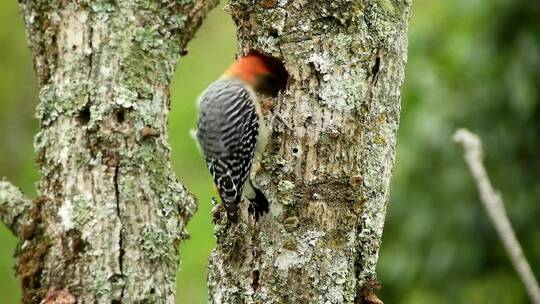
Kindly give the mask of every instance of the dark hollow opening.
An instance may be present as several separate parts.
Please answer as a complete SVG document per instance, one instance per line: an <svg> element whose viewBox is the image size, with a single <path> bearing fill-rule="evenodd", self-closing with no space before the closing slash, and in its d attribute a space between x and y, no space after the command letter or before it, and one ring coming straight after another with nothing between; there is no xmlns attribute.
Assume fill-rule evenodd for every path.
<svg viewBox="0 0 540 304"><path fill-rule="evenodd" d="M85 125L89 123L91 116L91 114L89 106L85 106L79 113L78 117L77 118L81 125Z"/></svg>
<svg viewBox="0 0 540 304"><path fill-rule="evenodd" d="M285 90L287 86L289 75L283 63L280 59L267 55L255 50L250 50L247 55L255 55L261 58L269 69L270 70L270 74L261 85L259 91L263 94L275 97L277 96L279 92Z"/></svg>
<svg viewBox="0 0 540 304"><path fill-rule="evenodd" d="M253 281L252 282L252 287L254 291L258 291L257 290L259 287L259 280L260 274L258 270L254 270L256 271L253 271L252 276Z"/></svg>
<svg viewBox="0 0 540 304"><path fill-rule="evenodd" d="M277 30L272 28L269 32L270 36L275 38L279 37L279 34Z"/></svg>
<svg viewBox="0 0 540 304"><path fill-rule="evenodd" d="M116 115L116 119L118 123L122 124L125 120L125 111L123 110L118 110L115 115Z"/></svg>

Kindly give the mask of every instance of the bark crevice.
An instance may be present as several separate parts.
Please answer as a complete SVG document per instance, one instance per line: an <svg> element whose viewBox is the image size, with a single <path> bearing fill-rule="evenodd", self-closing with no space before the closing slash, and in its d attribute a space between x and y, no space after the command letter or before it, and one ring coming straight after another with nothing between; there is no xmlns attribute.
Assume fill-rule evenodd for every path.
<svg viewBox="0 0 540 304"><path fill-rule="evenodd" d="M120 206L120 194L118 180L119 169L119 165L117 163L114 168L114 172L113 181L115 189L116 209L118 219L120 223L120 226L118 238L118 261L120 276L120 281L122 286L120 292L119 303L122 303L124 296L125 289L124 276L124 264L123 262L124 258L125 250L123 246L123 242L124 234L123 236L124 226Z"/></svg>

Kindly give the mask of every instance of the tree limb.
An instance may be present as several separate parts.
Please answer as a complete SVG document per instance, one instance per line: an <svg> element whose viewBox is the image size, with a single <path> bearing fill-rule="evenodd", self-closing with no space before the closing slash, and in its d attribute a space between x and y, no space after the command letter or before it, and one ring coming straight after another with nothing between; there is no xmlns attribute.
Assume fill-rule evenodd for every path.
<svg viewBox="0 0 540 304"><path fill-rule="evenodd" d="M25 226L24 244L17 253L18 261L16 268L21 281L22 293L21 303L39 303L52 297L60 290L64 290L74 297L77 303L176 303L176 276L179 265L178 244L187 237L186 225L196 209L196 200L177 179L172 168L167 124L170 106L170 85L178 60L209 10L217 4L218 0L108 1L95 0L87 1L20 0L19 7L26 25L28 41L33 54L39 93L37 116L41 127L36 137L37 168L43 176L38 185L39 198L32 202L32 225Z"/></svg>
<svg viewBox="0 0 540 304"><path fill-rule="evenodd" d="M533 303L540 304L540 289L529 264L517 239L515 233L507 216L501 196L494 190L490 182L485 168L482 162L482 147L480 138L474 134L465 129L458 129L454 135L454 141L461 144L465 151L465 159L475 180L480 194L481 200L488 214L500 237L514 267L525 286Z"/></svg>
<svg viewBox="0 0 540 304"><path fill-rule="evenodd" d="M0 221L6 225L16 236L20 236L21 229L29 220L29 213L32 203L21 191L21 190L14 186L3 177L0 181Z"/></svg>
<svg viewBox="0 0 540 304"><path fill-rule="evenodd" d="M182 48L185 48L187 44L194 36L200 26L207 15L213 8L219 4L220 0L200 0L195 2L193 6L189 8L185 15L187 18L183 32L183 35L181 45Z"/></svg>
<svg viewBox="0 0 540 304"><path fill-rule="evenodd" d="M271 57L276 68L282 65L288 73L274 75L277 82L286 83L286 88L274 97L264 97L263 115L269 131L269 141L251 180L263 193L270 204L270 211L259 218L250 215L248 204L241 204L238 224L230 224L223 213L216 212L214 218L217 245L210 257L208 271L209 303L310 303L373 304L379 302L373 292L379 285L376 270L388 199L400 116L400 94L406 60L408 23L412 1L391 1L382 6L373 1L365 1L362 5L346 0L322 1L257 1L231 0L228 9L237 28L238 54L257 52Z"/></svg>

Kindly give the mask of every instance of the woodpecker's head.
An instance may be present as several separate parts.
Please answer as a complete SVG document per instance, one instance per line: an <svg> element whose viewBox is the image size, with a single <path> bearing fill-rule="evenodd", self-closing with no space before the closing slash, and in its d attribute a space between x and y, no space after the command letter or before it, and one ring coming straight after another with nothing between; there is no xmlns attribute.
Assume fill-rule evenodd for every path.
<svg viewBox="0 0 540 304"><path fill-rule="evenodd" d="M286 85L288 74L282 64L278 59L266 56L255 52L252 52L247 55L239 58L228 68L224 74L227 77L235 77L241 79L259 93L276 96L278 91L283 90Z"/></svg>

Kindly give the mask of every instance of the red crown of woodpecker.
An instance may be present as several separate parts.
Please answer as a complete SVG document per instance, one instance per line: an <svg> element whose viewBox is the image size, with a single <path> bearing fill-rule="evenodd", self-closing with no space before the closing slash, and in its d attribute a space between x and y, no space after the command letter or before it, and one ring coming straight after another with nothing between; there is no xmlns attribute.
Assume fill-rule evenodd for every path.
<svg viewBox="0 0 540 304"><path fill-rule="evenodd" d="M248 54L248 55L241 57L234 62L227 70L224 74L240 78L247 83L252 85L256 83L258 79L262 76L266 76L271 74L270 68L267 65L263 57L259 55L255 54Z"/></svg>

